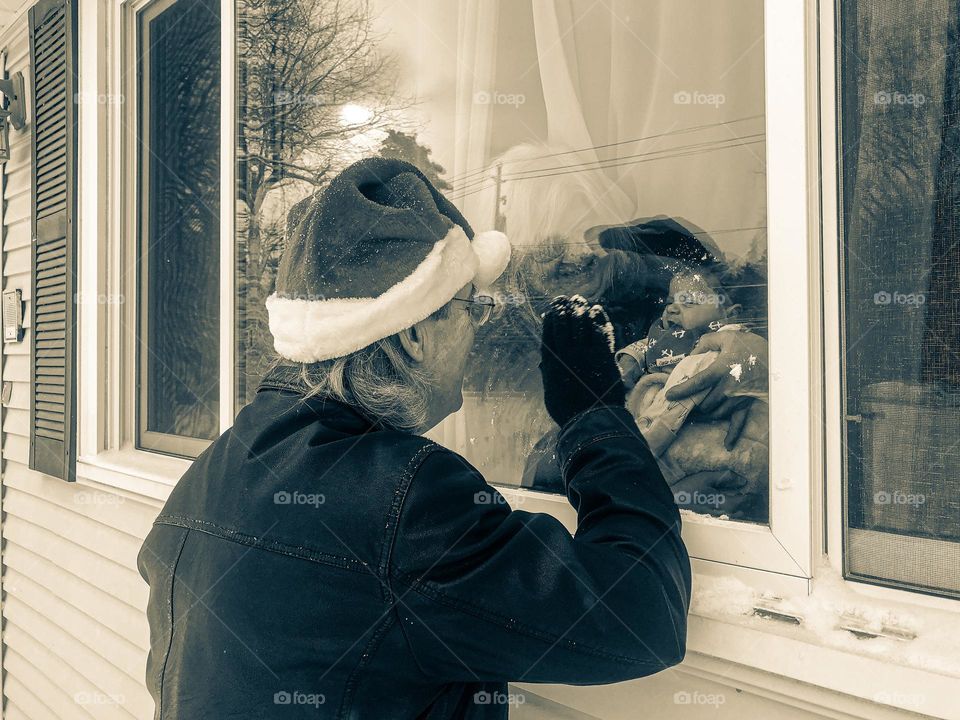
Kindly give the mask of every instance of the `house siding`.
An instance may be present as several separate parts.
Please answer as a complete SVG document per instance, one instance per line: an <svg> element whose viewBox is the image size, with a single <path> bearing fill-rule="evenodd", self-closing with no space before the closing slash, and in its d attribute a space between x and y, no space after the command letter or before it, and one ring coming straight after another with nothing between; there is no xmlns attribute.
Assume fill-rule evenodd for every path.
<svg viewBox="0 0 960 720"><path fill-rule="evenodd" d="M156 506L82 485L67 483L29 469L30 371L29 365L31 298L30 145L32 117L23 131L10 130L11 158L3 168L3 289L21 288L24 300L25 336L22 342L3 344L2 379L13 383L11 400L3 409L2 437L3 543L3 718L37 720L95 718L152 718L153 704L143 682L149 635L145 612L148 590L136 570L136 555L157 511ZM4 33L7 71L24 73L30 93L27 19L25 13Z"/></svg>

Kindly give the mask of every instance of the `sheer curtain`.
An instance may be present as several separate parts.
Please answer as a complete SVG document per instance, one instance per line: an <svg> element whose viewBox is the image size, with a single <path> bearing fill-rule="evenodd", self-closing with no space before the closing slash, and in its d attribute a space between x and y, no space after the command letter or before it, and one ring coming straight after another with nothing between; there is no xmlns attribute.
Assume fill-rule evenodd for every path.
<svg viewBox="0 0 960 720"><path fill-rule="evenodd" d="M542 104L545 128L529 123L527 136L496 157L486 158L491 168L501 162L506 220L513 234L528 242L557 233L575 239L587 228L661 213L688 218L706 230L722 230L724 250L738 258L764 243L765 216L763 0L639 2L627 0L532 0L528 3L488 3L487 16L499 7L498 33L512 33L510 43L534 42L536 55L531 69L525 61L515 68L514 78L536 73L542 97L528 98L522 111L533 117L532 103ZM510 93L509 57L502 44L486 40L497 69L491 74L489 57L476 65L476 29L488 23L461 23L468 36L461 40L475 67L465 78L476 91L477 69L506 86L499 91ZM470 135L460 156L470 148L474 167L478 164L476 130L482 131L485 144L496 145L497 117L506 117L506 110L490 104L471 108ZM465 199L469 211L481 219L491 216L493 194L478 194ZM522 38L512 27L521 13L532 14L533 38Z"/></svg>

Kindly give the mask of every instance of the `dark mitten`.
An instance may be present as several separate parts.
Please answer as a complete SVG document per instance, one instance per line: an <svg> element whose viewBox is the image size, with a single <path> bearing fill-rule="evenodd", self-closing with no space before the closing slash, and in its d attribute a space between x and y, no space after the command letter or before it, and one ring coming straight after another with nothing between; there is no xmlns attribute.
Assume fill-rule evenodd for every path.
<svg viewBox="0 0 960 720"><path fill-rule="evenodd" d="M602 306L589 304L582 296L576 295L569 298L562 296L555 298L544 317L540 367L543 383L546 409L555 422L562 427L576 415L592 408L604 405L623 407L626 393L613 353L614 347L613 328Z"/></svg>

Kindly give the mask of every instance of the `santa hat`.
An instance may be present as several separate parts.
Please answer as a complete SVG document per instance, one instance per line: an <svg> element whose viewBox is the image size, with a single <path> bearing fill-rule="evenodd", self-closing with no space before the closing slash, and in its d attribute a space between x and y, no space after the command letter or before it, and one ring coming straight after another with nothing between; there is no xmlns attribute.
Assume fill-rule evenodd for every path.
<svg viewBox="0 0 960 720"><path fill-rule="evenodd" d="M471 282L478 288L485 288L504 271L510 256L510 246L504 233L493 231L476 235L462 215L415 166L399 160L372 158L353 164L332 180L325 190L314 198L286 242L278 273L276 291L266 301L275 350L287 360L307 363L345 356L415 324L447 304L463 286Z"/></svg>

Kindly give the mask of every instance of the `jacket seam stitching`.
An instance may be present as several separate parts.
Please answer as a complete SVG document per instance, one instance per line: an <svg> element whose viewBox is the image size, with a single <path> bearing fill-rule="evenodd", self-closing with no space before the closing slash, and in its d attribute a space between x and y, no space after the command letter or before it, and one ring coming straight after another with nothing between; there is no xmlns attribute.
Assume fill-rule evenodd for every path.
<svg viewBox="0 0 960 720"><path fill-rule="evenodd" d="M353 701L353 694L358 683L361 670L372 661L375 651L395 620L389 612L380 623L367 643L361 656L346 682L340 708L337 714L337 718L346 718Z"/></svg>
<svg viewBox="0 0 960 720"><path fill-rule="evenodd" d="M368 568L361 561L304 547L300 548L276 541L266 541L207 521L176 515L159 515L155 521L155 525L168 525L201 532L228 541L262 550L321 564L357 572L368 572Z"/></svg>
<svg viewBox="0 0 960 720"><path fill-rule="evenodd" d="M522 624L481 607L459 600L418 581L398 576L397 579L411 589L427 598L487 621L492 622L508 630L515 630L536 639L557 644L562 643L571 651L651 667L662 668L666 665L661 661L655 662L607 652L592 646L563 639L563 637Z"/></svg>
<svg viewBox="0 0 960 720"><path fill-rule="evenodd" d="M427 456L440 449L434 442L428 440L428 444L420 447L409 461L395 493L394 504L390 511L395 520L395 524L388 543L389 549L383 563L384 579L390 593L392 604L391 612L395 615L402 635L416 665L423 673L427 674L415 652L413 646L402 619L399 615L398 605L402 605L402 600L396 596L392 583L392 566L397 535L400 522L399 518L411 484Z"/></svg>
<svg viewBox="0 0 960 720"><path fill-rule="evenodd" d="M384 581L384 588L385 600L392 600L394 593L390 581L390 571L399 524L399 516L412 480L426 456L437 448L434 444L428 440L428 444L421 446L411 458L406 467L394 492L394 497L385 519L384 540L378 565L378 574Z"/></svg>
<svg viewBox="0 0 960 720"><path fill-rule="evenodd" d="M173 640L174 627L173 606L173 598L175 593L176 569L179 563L185 543L190 531L188 528L181 528L183 531L173 563L169 569L170 575L169 593L167 597L167 614L170 624L169 636L163 661L157 675L158 697L156 712L156 718L161 718L164 701L164 692L165 672L170 656Z"/></svg>

